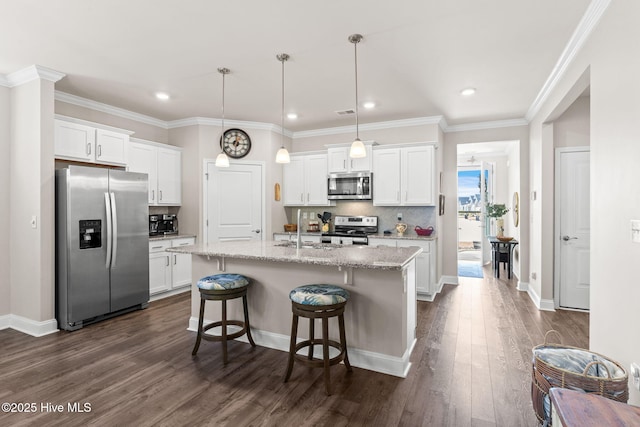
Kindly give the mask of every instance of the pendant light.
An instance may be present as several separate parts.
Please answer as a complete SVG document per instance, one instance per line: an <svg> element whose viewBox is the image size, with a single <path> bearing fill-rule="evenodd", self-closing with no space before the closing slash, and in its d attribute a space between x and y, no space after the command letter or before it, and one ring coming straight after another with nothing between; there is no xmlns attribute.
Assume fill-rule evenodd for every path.
<svg viewBox="0 0 640 427"><path fill-rule="evenodd" d="M359 110L358 105L358 83L357 60L357 44L362 40L363 36L359 34L353 34L348 37L349 41L354 44L355 72L355 93L356 103L355 107L356 121L356 137L351 146L349 156L352 158L363 158L367 155L365 146L359 138L359 129L358 114Z"/></svg>
<svg viewBox="0 0 640 427"><path fill-rule="evenodd" d="M222 116L221 125L222 129L221 142L223 141L224 137L224 129L225 107L225 75L230 73L230 70L227 68L218 68L218 72L222 74ZM215 167L228 167L230 166L228 157L222 148L222 142L221 144L221 151L218 155L215 162Z"/></svg>
<svg viewBox="0 0 640 427"><path fill-rule="evenodd" d="M285 113L284 102L285 83L284 64L290 57L287 53L283 53L276 56L278 60L282 63L282 97L281 126L281 147L278 151L276 155L276 163L290 163L290 157L288 152L284 145L284 117Z"/></svg>

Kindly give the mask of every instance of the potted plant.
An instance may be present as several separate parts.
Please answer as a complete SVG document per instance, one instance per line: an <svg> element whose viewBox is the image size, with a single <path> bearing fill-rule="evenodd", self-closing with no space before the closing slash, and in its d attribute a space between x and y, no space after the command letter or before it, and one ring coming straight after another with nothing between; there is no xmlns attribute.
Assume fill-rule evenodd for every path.
<svg viewBox="0 0 640 427"><path fill-rule="evenodd" d="M494 204L488 203L486 206L486 216L496 219L497 233L497 237L504 237L504 221L502 217L509 211L505 204Z"/></svg>

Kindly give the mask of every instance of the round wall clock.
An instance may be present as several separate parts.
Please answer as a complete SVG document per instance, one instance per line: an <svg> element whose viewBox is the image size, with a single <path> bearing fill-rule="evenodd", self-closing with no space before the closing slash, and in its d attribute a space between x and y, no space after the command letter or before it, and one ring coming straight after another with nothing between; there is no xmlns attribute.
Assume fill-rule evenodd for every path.
<svg viewBox="0 0 640 427"><path fill-rule="evenodd" d="M220 142L222 150L230 157L238 159L247 155L251 149L251 140L248 134L244 131L240 129L230 129L224 132Z"/></svg>

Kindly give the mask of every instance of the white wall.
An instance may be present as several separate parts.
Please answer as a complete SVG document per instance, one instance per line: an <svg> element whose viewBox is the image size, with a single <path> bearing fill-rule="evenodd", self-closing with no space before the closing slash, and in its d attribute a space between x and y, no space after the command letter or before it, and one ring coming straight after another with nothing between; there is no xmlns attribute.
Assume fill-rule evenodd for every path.
<svg viewBox="0 0 640 427"><path fill-rule="evenodd" d="M545 124L585 74L589 78L591 95L590 120L592 210L591 215L591 275L590 348L617 360L627 369L630 362L640 362L640 341L629 335L638 323L640 288L637 284L637 264L640 257L640 245L631 242L630 220L640 218L640 192L637 184L640 180L640 145L637 140L640 133L640 86L637 79L640 74L640 58L637 54L637 42L640 38L640 28L637 24L637 18L640 14L640 3L632 0L620 0L611 3L597 27L531 123L531 180L541 193L534 205L545 205L532 208L532 238L543 235L543 228L549 222L545 217L553 214L553 183L544 179L553 169L553 144L547 144ZM532 244L532 268L553 269L545 257L543 244ZM552 298L552 282L545 278L544 282L535 285L547 296ZM640 392L630 384L630 403L640 405Z"/></svg>
<svg viewBox="0 0 640 427"><path fill-rule="evenodd" d="M553 121L553 138L555 147L581 147L590 145L590 96L581 96L559 117Z"/></svg>
<svg viewBox="0 0 640 427"><path fill-rule="evenodd" d="M8 208L10 205L10 89L0 86L0 206L4 207L0 209L0 236L6 236L0 240L0 316L6 315L10 313L10 241L7 237L10 235L10 211Z"/></svg>

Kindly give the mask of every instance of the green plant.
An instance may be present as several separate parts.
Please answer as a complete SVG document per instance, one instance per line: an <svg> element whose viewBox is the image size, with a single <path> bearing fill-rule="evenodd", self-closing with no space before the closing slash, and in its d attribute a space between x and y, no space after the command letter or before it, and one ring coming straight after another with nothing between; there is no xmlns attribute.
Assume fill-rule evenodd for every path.
<svg viewBox="0 0 640 427"><path fill-rule="evenodd" d="M506 214L509 210L505 205L506 204L494 204L488 203L486 206L486 215L489 217L496 218L500 218Z"/></svg>

